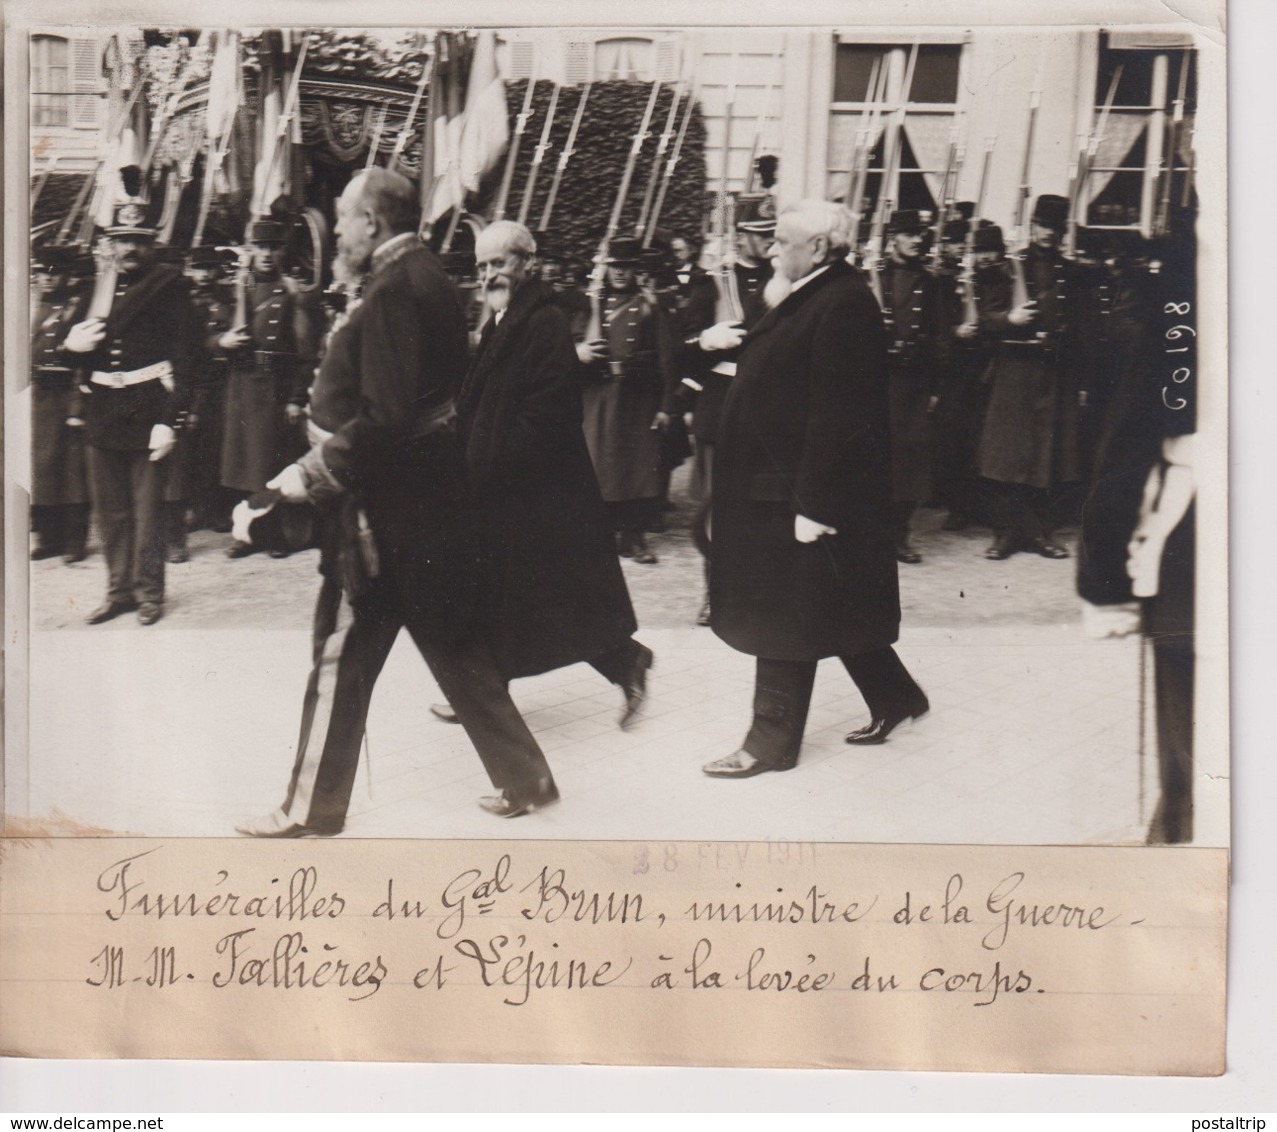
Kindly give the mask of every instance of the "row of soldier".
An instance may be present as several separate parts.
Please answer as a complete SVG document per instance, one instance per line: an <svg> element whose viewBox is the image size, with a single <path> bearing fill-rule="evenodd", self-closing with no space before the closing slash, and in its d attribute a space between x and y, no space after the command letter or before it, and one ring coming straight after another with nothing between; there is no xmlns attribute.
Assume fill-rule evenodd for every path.
<svg viewBox="0 0 1277 1132"><path fill-rule="evenodd" d="M1001 230L958 204L939 226L927 212L900 210L890 216L886 254L870 268L891 337L890 392L895 544L900 563L920 562L910 529L919 504L945 506L947 531L978 523L994 530L985 556L1002 560L1022 550L1062 559L1069 553L1053 537L1058 524L1076 517L1077 488L1098 453L1106 407L1130 359L1146 313L1140 285L1151 251L1135 232L1078 231L1074 257L1062 255L1068 209L1064 197L1042 196L1033 210L1029 244L1017 262L1008 258ZM699 247L687 236L666 233L647 249L631 238L611 241L602 287L584 288L585 265L540 233L539 268L573 321L582 382L586 439L622 556L647 565L657 561L646 534L663 529L672 469L692 457L691 497L708 505L717 422L743 339L768 310L775 209L765 195L742 203L734 248L718 248L719 267L702 267ZM308 385L333 312L286 274L283 225L264 219L249 226L247 250L195 247L187 258L192 314L180 349L188 387L173 425L175 448L145 489L156 494L131 595L113 583L110 606L143 603L150 619L162 603L162 558L185 562L187 527L230 531L233 503L263 489L269 478L303 449ZM75 377L85 342L71 335L89 303L92 260L62 247L42 247L34 254L38 299L33 305L33 557L84 558L88 529L92 452L121 440L83 438L84 404L94 384ZM153 233L134 222L107 230L119 257L146 257ZM305 543L306 532L273 539L266 550L276 558ZM472 281L472 260L453 254L443 262L464 285ZM738 317L723 321L723 292L736 295ZM235 538L226 553L239 558L259 547ZM120 491L104 488L98 511L120 504ZM108 373L120 368L118 347L108 353ZM1014 296L1017 270L1028 298ZM699 620L709 623L708 595Z"/></svg>

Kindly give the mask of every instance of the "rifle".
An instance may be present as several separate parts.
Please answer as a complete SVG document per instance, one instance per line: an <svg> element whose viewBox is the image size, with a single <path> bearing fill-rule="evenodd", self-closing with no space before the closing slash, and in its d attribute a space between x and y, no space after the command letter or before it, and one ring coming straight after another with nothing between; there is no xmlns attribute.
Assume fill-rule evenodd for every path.
<svg viewBox="0 0 1277 1132"><path fill-rule="evenodd" d="M1028 203L1031 195L1030 170L1037 116L1040 105L1041 91L1037 89L1030 92L1029 115L1026 142L1016 206L1012 245L1015 249L1010 256L1013 272L1012 308L1021 307L1030 302L1024 270L1024 246Z"/></svg>
<svg viewBox="0 0 1277 1132"><path fill-rule="evenodd" d="M887 221L894 206L894 200L888 194L897 176L907 115L907 108L918 56L919 44L916 40L912 45L905 73L900 102L895 114L896 120L884 168L867 255L871 289L881 305L883 301L881 274L884 245L883 238Z"/></svg>
<svg viewBox="0 0 1277 1132"><path fill-rule="evenodd" d="M435 66L435 57L432 53L430 58L423 66L422 74L415 91L414 96L403 125L398 134L391 154L386 167L393 172L397 170L413 128L413 124L426 88L431 81ZM426 147L424 143L424 133L432 127L429 114L428 119L423 135L423 162L421 175L423 182L428 174L424 162ZM433 170L429 170L429 175L433 176Z"/></svg>
<svg viewBox="0 0 1277 1132"><path fill-rule="evenodd" d="M564 148L560 155L537 230L542 233L547 230L552 211L566 166L575 151L574 146L592 86L592 81L585 86L578 102Z"/></svg>
<svg viewBox="0 0 1277 1132"><path fill-rule="evenodd" d="M141 165L143 181L148 176L158 148L175 113L177 104L190 79L193 70L192 61L188 59L172 90L163 102Z"/></svg>
<svg viewBox="0 0 1277 1132"><path fill-rule="evenodd" d="M1076 254L1076 238L1080 212L1091 168L1104 137L1108 119L1117 91L1124 65L1120 64L1115 69L1097 125L1084 146L1079 148L1079 154L1070 187L1068 224L1063 253L1071 259Z"/></svg>
<svg viewBox="0 0 1277 1132"><path fill-rule="evenodd" d="M751 148L746 184L744 190L746 194L752 193L756 174L756 164L761 146L762 136L766 123L770 117L770 110L774 97L775 84L769 81L765 94L763 107L760 111Z"/></svg>
<svg viewBox="0 0 1277 1132"><path fill-rule="evenodd" d="M386 120L388 109L388 105L383 104L379 114L370 145L364 169L368 171L374 167L376 155Z"/></svg>
<svg viewBox="0 0 1277 1132"><path fill-rule="evenodd" d="M1188 51L1182 55L1177 88L1177 96L1173 103L1172 116L1168 131L1167 151L1153 230L1155 235L1163 237L1170 229L1170 207L1175 165L1182 134L1187 91L1188 67Z"/></svg>
<svg viewBox="0 0 1277 1132"><path fill-rule="evenodd" d="M647 102L641 123L633 139L627 161L609 219L607 228L598 248L588 290L591 308L591 314L586 341L595 341L602 336L602 291L610 245L619 227L620 218L629 190L638 156L647 134L657 98L660 91L661 83L659 79L653 81L651 94Z"/></svg>
<svg viewBox="0 0 1277 1132"><path fill-rule="evenodd" d="M863 218L863 206L869 158L872 147L871 140L875 137L882 93L879 87L885 70L882 65L884 59L880 56L873 61L867 91L868 97L862 107L860 122L856 134L845 202L853 218L851 238L851 247L853 256L859 252L859 231Z"/></svg>
<svg viewBox="0 0 1277 1132"><path fill-rule="evenodd" d="M515 128L508 147L506 163L500 188L494 207L492 220L500 220L504 218L509 194L521 141L531 115L532 105L536 82L535 78L530 75L527 81L523 106L516 120Z"/></svg>
<svg viewBox="0 0 1277 1132"><path fill-rule="evenodd" d="M53 241L54 245L65 245L71 229L99 179L114 145L127 123L142 89L140 80L135 86L127 102L114 122L109 124L104 152L97 162L93 173L87 178L79 191L71 208L63 220ZM81 230L80 244L87 244L93 229L93 218L91 209Z"/></svg>
<svg viewBox="0 0 1277 1132"><path fill-rule="evenodd" d="M118 276L118 269L113 250L108 239L103 237L94 249L95 269L95 283L85 319L105 321L109 316L112 308Z"/></svg>
<svg viewBox="0 0 1277 1132"><path fill-rule="evenodd" d="M34 214L35 205L40 197L53 170L58 164L60 157L59 153L54 153L49 159L36 184L32 191L29 207L29 211Z"/></svg>
<svg viewBox="0 0 1277 1132"><path fill-rule="evenodd" d="M540 140L534 151L519 213L518 221L521 225L526 223L540 168L548 151L551 147L549 140L556 112L562 84L555 81Z"/></svg>
<svg viewBox="0 0 1277 1132"><path fill-rule="evenodd" d="M723 153L717 206L714 215L714 234L718 251L718 260L714 273L717 296L715 316L716 322L739 322L743 320L743 308L738 289L735 269L736 257L736 240L734 204L728 190L728 184L735 95L735 82L734 77L729 87L725 113Z"/></svg>
<svg viewBox="0 0 1277 1132"><path fill-rule="evenodd" d="M675 169L679 161L695 102L694 94L689 90L686 106L677 137L664 170L643 238L643 248L650 247L656 231L658 223Z"/></svg>
<svg viewBox="0 0 1277 1132"><path fill-rule="evenodd" d="M229 150L235 116L240 108L236 105L223 131L210 138L197 222L192 239L192 246L198 246L201 242L211 203L214 183L218 172ZM239 41L236 33L230 32L227 42L235 47L235 67L238 72L239 60ZM243 88L237 82L236 87L237 95ZM206 122L211 115L206 112ZM219 49L224 45L219 42Z"/></svg>
<svg viewBox="0 0 1277 1132"><path fill-rule="evenodd" d="M951 184L957 180L958 150L958 127L956 121L950 140L940 191L937 198L936 218L933 227L933 238L929 256L932 268L938 268L940 261L940 248L948 209L953 200L949 195Z"/></svg>
<svg viewBox="0 0 1277 1132"><path fill-rule="evenodd" d="M996 143L996 137L987 137L985 150L976 202L965 242L962 279L963 295L964 322L973 325L978 324L978 311L975 289L974 244L976 231L983 216L993 149Z"/></svg>
<svg viewBox="0 0 1277 1132"><path fill-rule="evenodd" d="M171 243L176 224L179 204L182 194L192 178L194 161L204 139L205 124L201 123L197 128L196 139L176 171L170 171L164 208L161 218L157 243L167 246Z"/></svg>
<svg viewBox="0 0 1277 1132"><path fill-rule="evenodd" d="M644 237L662 158L668 148L673 135L677 111L682 95L686 79L681 77L679 84L673 94L664 129L659 139L653 159L643 200L634 233L635 237Z"/></svg>

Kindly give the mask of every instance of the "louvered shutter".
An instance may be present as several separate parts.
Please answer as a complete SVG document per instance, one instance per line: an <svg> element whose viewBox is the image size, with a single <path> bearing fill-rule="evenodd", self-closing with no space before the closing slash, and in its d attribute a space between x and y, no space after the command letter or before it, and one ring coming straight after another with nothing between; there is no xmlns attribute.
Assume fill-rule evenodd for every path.
<svg viewBox="0 0 1277 1132"><path fill-rule="evenodd" d="M99 95L101 84L100 52L95 38L77 38L72 41L72 86L73 92L71 121L73 126L80 128L96 128L98 124Z"/></svg>

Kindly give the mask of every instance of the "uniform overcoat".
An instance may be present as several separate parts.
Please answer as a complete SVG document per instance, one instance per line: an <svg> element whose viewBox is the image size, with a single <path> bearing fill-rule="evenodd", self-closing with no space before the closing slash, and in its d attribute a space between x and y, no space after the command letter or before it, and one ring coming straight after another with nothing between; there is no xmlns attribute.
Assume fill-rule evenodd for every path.
<svg viewBox="0 0 1277 1132"><path fill-rule="evenodd" d="M891 470L886 337L878 304L858 272L839 260L809 280L771 312L748 335L722 416L716 449L712 510L711 601L714 631L733 648L763 658L807 661L887 646L897 639L900 616L897 571L891 521ZM794 516L799 514L836 528L838 533L805 545L794 538Z"/></svg>
<svg viewBox="0 0 1277 1132"><path fill-rule="evenodd" d="M582 427L582 394L570 323L553 290L536 281L519 287L500 322L488 321L458 403L473 507L488 573L482 606L499 666L506 677L530 675L589 659L625 642L637 627Z"/></svg>
<svg viewBox="0 0 1277 1132"><path fill-rule="evenodd" d="M75 385L74 356L68 356L60 347L72 323L81 319L82 301L69 293L63 292L54 296L34 299L32 350L32 474L31 503L34 507L89 503L83 429L67 425L68 418L77 415L80 397Z"/></svg>

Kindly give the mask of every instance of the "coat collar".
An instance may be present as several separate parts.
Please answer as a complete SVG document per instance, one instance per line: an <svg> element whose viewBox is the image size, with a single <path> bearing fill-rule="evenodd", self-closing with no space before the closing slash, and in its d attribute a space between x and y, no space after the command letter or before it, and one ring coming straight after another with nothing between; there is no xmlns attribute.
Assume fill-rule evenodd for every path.
<svg viewBox="0 0 1277 1132"><path fill-rule="evenodd" d="M744 339L746 344L753 338L771 329L779 319L793 314L804 304L810 301L812 297L824 290L832 281L845 278L855 270L843 260L839 259L830 264L829 268L809 280L797 290L792 292L777 306L768 311Z"/></svg>
<svg viewBox="0 0 1277 1132"><path fill-rule="evenodd" d="M511 301L499 323L493 318L486 323L481 333L479 344L468 374L463 383L459 401L464 410L477 395L482 383L482 377L497 367L499 360L519 333L520 328L539 310L556 302L556 293L547 285L537 280L530 280L515 291Z"/></svg>

